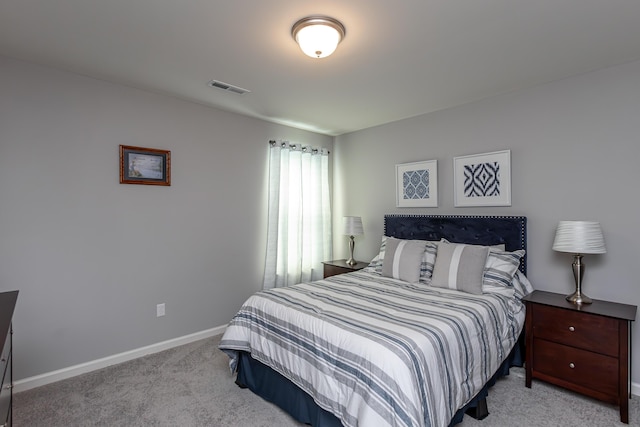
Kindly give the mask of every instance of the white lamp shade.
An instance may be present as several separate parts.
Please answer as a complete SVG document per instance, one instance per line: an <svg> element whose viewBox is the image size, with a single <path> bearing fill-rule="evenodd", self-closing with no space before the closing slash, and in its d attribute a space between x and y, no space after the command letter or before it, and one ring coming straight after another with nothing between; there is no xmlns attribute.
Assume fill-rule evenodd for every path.
<svg viewBox="0 0 640 427"><path fill-rule="evenodd" d="M363 235L363 226L362 222L361 217L353 216L345 216L343 219L343 234L351 236L359 235Z"/></svg>
<svg viewBox="0 0 640 427"><path fill-rule="evenodd" d="M563 252L568 252L578 254L599 254L607 252L601 228L599 222L593 221L560 221L557 228L555 239L553 245L553 250Z"/></svg>

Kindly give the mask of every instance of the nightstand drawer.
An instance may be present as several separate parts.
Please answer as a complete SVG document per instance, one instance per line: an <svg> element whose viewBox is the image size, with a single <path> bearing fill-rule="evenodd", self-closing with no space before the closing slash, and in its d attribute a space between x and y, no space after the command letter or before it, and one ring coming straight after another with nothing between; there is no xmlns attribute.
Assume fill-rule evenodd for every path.
<svg viewBox="0 0 640 427"><path fill-rule="evenodd" d="M534 339L535 355L533 362L533 369L540 373L608 395L616 395L618 391L618 359L611 357L539 339Z"/></svg>
<svg viewBox="0 0 640 427"><path fill-rule="evenodd" d="M324 278L327 278L336 275L347 273L353 271L351 270L343 267L330 265L324 265L323 274Z"/></svg>
<svg viewBox="0 0 640 427"><path fill-rule="evenodd" d="M336 275L357 271L364 268L368 266L368 263L358 261L352 265L346 263L346 260L334 260L332 261L328 261L322 262L324 268L323 273L324 273L323 277L326 278Z"/></svg>
<svg viewBox="0 0 640 427"><path fill-rule="evenodd" d="M533 329L534 337L541 338L566 345L617 357L618 353L618 331L619 324L618 320L602 316L594 316L589 314L566 310L559 310L550 306L537 305L533 306Z"/></svg>

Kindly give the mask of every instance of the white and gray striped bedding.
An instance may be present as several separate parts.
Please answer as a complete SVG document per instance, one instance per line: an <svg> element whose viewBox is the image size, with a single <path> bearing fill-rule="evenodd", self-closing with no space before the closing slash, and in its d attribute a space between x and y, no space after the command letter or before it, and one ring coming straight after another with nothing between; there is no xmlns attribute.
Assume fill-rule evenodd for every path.
<svg viewBox="0 0 640 427"><path fill-rule="evenodd" d="M231 358L230 365L234 371L238 351L247 351L257 360L271 367L311 395L319 406L336 415L345 426L447 426L454 414L474 396L494 373L514 345L524 322L524 310L519 300L504 293L474 295L452 290L431 287L421 283L413 284L382 276L368 268L357 272L335 276L316 282L259 292L248 299L230 323L219 345Z"/></svg>

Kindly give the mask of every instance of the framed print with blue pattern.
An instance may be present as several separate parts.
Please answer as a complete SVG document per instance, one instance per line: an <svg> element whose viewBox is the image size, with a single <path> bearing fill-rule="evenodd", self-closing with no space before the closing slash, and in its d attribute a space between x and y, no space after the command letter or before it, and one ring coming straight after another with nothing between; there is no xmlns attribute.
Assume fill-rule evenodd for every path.
<svg viewBox="0 0 640 427"><path fill-rule="evenodd" d="M396 165L396 207L438 207L437 160L430 160Z"/></svg>
<svg viewBox="0 0 640 427"><path fill-rule="evenodd" d="M511 206L511 171L510 166L511 154L510 150L456 157L454 157L454 206L459 207L484 206Z"/></svg>

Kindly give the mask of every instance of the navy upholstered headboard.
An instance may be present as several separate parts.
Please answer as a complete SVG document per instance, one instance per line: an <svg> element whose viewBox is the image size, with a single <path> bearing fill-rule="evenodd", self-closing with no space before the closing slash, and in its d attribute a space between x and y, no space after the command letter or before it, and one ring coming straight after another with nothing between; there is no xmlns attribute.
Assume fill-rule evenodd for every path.
<svg viewBox="0 0 640 427"><path fill-rule="evenodd" d="M453 243L463 243L485 245L505 244L506 251L514 251L520 249L526 249L526 216L468 216L424 215L384 215L384 235L401 239L415 239L436 241L444 238ZM521 261L520 270L526 274L526 252Z"/></svg>

